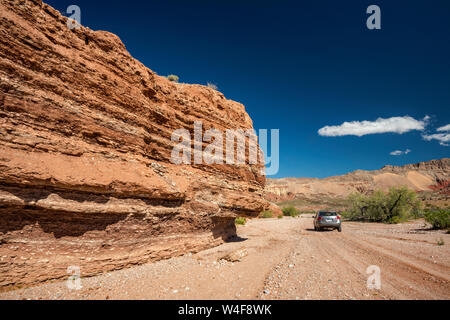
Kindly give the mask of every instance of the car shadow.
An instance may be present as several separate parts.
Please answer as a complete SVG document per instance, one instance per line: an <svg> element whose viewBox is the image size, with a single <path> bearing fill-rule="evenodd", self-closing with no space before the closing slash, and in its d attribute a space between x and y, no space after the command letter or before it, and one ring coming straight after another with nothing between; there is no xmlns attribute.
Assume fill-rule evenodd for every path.
<svg viewBox="0 0 450 320"><path fill-rule="evenodd" d="M306 231L322 232L328 232L333 231L335 230L330 228L328 229L316 230L312 228L307 228Z"/></svg>

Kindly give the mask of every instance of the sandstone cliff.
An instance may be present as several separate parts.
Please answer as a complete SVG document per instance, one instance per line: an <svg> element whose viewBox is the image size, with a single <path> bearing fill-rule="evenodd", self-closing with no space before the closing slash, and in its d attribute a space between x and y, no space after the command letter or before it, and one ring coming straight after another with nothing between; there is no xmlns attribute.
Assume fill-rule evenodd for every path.
<svg viewBox="0 0 450 320"><path fill-rule="evenodd" d="M185 128L192 132L194 121L203 121L203 129L252 128L252 122L243 105L226 99L223 94L205 86L174 83L157 75L131 56L115 34L83 28L71 30L66 25L67 18L39 0L28 1L0 0L0 288L66 277L68 266L79 266L84 276L204 249L218 244L235 234L234 218L238 215L255 216L269 204L262 198L265 179L260 170L263 165L176 165L169 161L174 144L170 136L175 129Z"/></svg>
<svg viewBox="0 0 450 320"><path fill-rule="evenodd" d="M386 166L379 170L372 171L358 170L344 175L325 178L324 179L306 178L296 178L268 179L266 187L266 197L273 201L279 201L292 200L298 198L309 199L338 198L343 198L353 192L369 193L377 189L385 190L395 186L407 186L412 189L419 192L436 191L443 195L444 198L449 199L450 163L450 158L446 158L439 160L434 160L401 166Z"/></svg>

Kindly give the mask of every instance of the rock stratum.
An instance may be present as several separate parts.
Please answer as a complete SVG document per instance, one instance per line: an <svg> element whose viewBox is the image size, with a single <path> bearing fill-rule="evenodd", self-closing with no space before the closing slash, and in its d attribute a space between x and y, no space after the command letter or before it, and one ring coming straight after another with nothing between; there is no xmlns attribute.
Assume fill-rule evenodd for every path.
<svg viewBox="0 0 450 320"><path fill-rule="evenodd" d="M131 56L116 35L83 27L71 30L67 26L67 18L40 0L14 1L0 0L0 187L0 288L8 288L68 277L67 267L76 265L84 276L198 251L217 245L235 235L234 219L238 215L256 216L269 205L264 196L265 177L262 173L263 164L253 165L175 165L170 160L175 143L170 140L174 130L184 128L192 132L194 121L203 121L203 129L252 129L252 122L242 104L226 99L223 94L206 86L175 83L157 75Z"/></svg>
<svg viewBox="0 0 450 320"><path fill-rule="evenodd" d="M391 187L400 186L406 186L418 192L434 192L446 200L450 199L450 158L444 158L439 160L434 160L401 166L394 166L388 165L379 170L371 171L359 170L343 175L330 177L322 179L310 178L297 178L267 179L266 192L266 197L272 201L278 202L297 199L307 199L319 200L325 198L343 198L354 192L370 193L376 190L387 190Z"/></svg>

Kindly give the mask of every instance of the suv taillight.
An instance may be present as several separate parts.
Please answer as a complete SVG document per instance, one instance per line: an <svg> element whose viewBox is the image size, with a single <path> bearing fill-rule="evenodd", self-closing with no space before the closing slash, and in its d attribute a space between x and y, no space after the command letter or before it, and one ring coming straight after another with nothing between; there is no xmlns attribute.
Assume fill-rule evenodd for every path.
<svg viewBox="0 0 450 320"><path fill-rule="evenodd" d="M317 220L321 220L323 218L319 216L317 219Z"/></svg>
<svg viewBox="0 0 450 320"><path fill-rule="evenodd" d="M337 219L340 219L339 215L338 217L337 215Z"/></svg>

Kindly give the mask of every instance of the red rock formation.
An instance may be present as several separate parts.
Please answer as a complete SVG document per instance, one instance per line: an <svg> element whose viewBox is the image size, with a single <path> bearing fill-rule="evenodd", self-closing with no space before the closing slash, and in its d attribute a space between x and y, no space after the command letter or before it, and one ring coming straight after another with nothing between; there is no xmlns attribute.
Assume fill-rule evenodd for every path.
<svg viewBox="0 0 450 320"><path fill-rule="evenodd" d="M203 129L252 128L252 122L242 105L227 99L219 92L205 86L173 83L157 75L131 56L117 36L103 31L93 31L88 28L70 30L66 25L67 19L51 7L39 1L0 0L0 209L0 287L27 284L67 277L67 266L79 266L84 276L204 249L218 244L235 234L234 218L237 214L255 216L269 204L262 198L265 178L260 172L262 165L176 165L169 161L174 144L171 140L172 131L181 128L192 131L194 121L203 120Z"/></svg>
<svg viewBox="0 0 450 320"><path fill-rule="evenodd" d="M445 180L447 181L439 181L437 184L429 186L431 190L439 192L440 194L444 194L448 196L450 196L450 180Z"/></svg>

